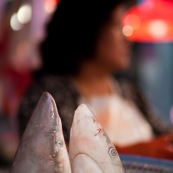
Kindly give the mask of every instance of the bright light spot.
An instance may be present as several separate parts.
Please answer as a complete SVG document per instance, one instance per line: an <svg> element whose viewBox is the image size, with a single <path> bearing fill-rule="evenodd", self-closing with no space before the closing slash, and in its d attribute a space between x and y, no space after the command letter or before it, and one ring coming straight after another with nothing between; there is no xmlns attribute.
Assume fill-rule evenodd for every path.
<svg viewBox="0 0 173 173"><path fill-rule="evenodd" d="M20 30L24 27L23 26L21 23L20 24L17 18L17 14L16 13L12 15L10 21L11 28L16 31Z"/></svg>
<svg viewBox="0 0 173 173"><path fill-rule="evenodd" d="M124 20L124 24L127 25L131 25L132 26L134 30L139 28L141 24L141 20L140 19L137 15L131 14L132 15L127 15Z"/></svg>
<svg viewBox="0 0 173 173"><path fill-rule="evenodd" d="M168 27L166 23L164 21L160 20L156 20L149 23L149 31L152 35L153 36L157 38L161 38L165 36L166 35L168 31Z"/></svg>
<svg viewBox="0 0 173 173"><path fill-rule="evenodd" d="M25 4L21 6L18 11L17 14L18 21L22 24L26 24L27 23L31 20L32 16L32 8L29 4Z"/></svg>
<svg viewBox="0 0 173 173"><path fill-rule="evenodd" d="M172 105L170 112L170 119L173 126L173 107Z"/></svg>
<svg viewBox="0 0 173 173"><path fill-rule="evenodd" d="M45 2L45 6L44 4L46 12L49 13L53 13L55 11L57 3L55 0L46 0Z"/></svg>
<svg viewBox="0 0 173 173"><path fill-rule="evenodd" d="M132 36L133 32L133 30L132 26L128 25L127 25L125 26L124 26L122 31L125 36Z"/></svg>

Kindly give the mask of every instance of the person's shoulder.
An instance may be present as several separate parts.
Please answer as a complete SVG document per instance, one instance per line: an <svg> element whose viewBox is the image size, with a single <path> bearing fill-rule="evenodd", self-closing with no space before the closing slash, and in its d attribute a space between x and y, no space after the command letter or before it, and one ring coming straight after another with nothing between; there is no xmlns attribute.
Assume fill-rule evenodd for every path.
<svg viewBox="0 0 173 173"><path fill-rule="evenodd" d="M53 75L43 75L45 76L41 76L41 77L36 79L35 82L36 83L41 84L39 85L49 86L56 85L56 86L60 85L61 86L66 85L71 83L69 79L65 76Z"/></svg>
<svg viewBox="0 0 173 173"><path fill-rule="evenodd" d="M34 81L32 86L30 87L36 88L42 92L48 91L53 97L57 97L56 96L60 98L62 95L62 97L66 96L70 96L77 97L78 93L78 92L75 87L71 81L68 76L49 75L45 75L41 77Z"/></svg>
<svg viewBox="0 0 173 173"><path fill-rule="evenodd" d="M38 78L32 81L31 85L29 86L27 90L23 96L21 104L21 109L27 112L29 112L29 110L33 110L42 94L45 92L49 92L55 100L56 103L61 106L61 105L65 105L69 103L76 103L78 98L78 93L72 83L68 78L61 76L49 75L45 75L43 76Z"/></svg>
<svg viewBox="0 0 173 173"><path fill-rule="evenodd" d="M73 88L74 90L74 87L72 83L68 78L69 77L64 76L52 75L44 75L40 77L35 79L31 85L30 87L32 88L39 87L39 88L49 92L49 91L56 90L66 89Z"/></svg>

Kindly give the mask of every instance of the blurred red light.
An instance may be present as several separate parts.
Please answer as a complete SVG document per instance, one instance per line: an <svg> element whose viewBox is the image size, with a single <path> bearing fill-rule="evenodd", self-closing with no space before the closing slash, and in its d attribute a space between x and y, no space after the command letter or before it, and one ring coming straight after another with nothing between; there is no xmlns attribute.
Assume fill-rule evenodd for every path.
<svg viewBox="0 0 173 173"><path fill-rule="evenodd" d="M169 0L145 0L143 3L133 7L127 11L123 19L123 23L124 27L128 26L132 27L133 31L130 35L126 35L126 31L125 33L123 32L127 37L129 40L143 42L166 42L173 41L173 1Z"/></svg>

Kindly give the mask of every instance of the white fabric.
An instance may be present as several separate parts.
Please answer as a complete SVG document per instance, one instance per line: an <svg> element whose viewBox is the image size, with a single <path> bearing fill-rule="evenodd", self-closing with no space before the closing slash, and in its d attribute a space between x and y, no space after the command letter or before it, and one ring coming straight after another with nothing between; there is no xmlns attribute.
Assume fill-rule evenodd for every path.
<svg viewBox="0 0 173 173"><path fill-rule="evenodd" d="M79 102L80 104L83 103L87 104L88 106L95 115L97 119L101 123L111 140L115 145L122 146L131 145L140 142L149 141L153 136L151 127L138 110L136 106L131 102L126 100L119 95L115 95L109 96L98 97L94 97L87 99L85 98L81 98Z"/></svg>

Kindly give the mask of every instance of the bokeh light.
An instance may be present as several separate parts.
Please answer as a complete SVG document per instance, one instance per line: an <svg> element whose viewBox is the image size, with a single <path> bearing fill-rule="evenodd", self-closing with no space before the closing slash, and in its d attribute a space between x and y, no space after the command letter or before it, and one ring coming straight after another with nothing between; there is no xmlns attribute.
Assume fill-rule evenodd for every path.
<svg viewBox="0 0 173 173"><path fill-rule="evenodd" d="M10 25L13 30L16 31L20 30L24 27L23 26L18 20L17 15L15 12L11 17L10 21Z"/></svg>
<svg viewBox="0 0 173 173"><path fill-rule="evenodd" d="M133 33L133 27L129 25L125 25L127 26L124 26L122 31L125 36L131 36Z"/></svg>
<svg viewBox="0 0 173 173"><path fill-rule="evenodd" d="M55 11L56 7L58 1L54 0L45 0L45 11L48 13L53 13Z"/></svg>
<svg viewBox="0 0 173 173"><path fill-rule="evenodd" d="M27 4L25 4L21 6L18 11L17 14L18 21L22 24L26 24L27 23L31 20L32 16L32 9L31 5Z"/></svg>
<svg viewBox="0 0 173 173"><path fill-rule="evenodd" d="M167 23L162 20L154 20L150 22L149 25L149 31L151 34L153 36L157 38L161 38L166 36L168 31L168 28Z"/></svg>
<svg viewBox="0 0 173 173"><path fill-rule="evenodd" d="M131 15L127 15L124 20L124 24L127 25L130 23L134 30L139 28L141 24L141 20L140 19L137 15L133 14L129 14Z"/></svg>

